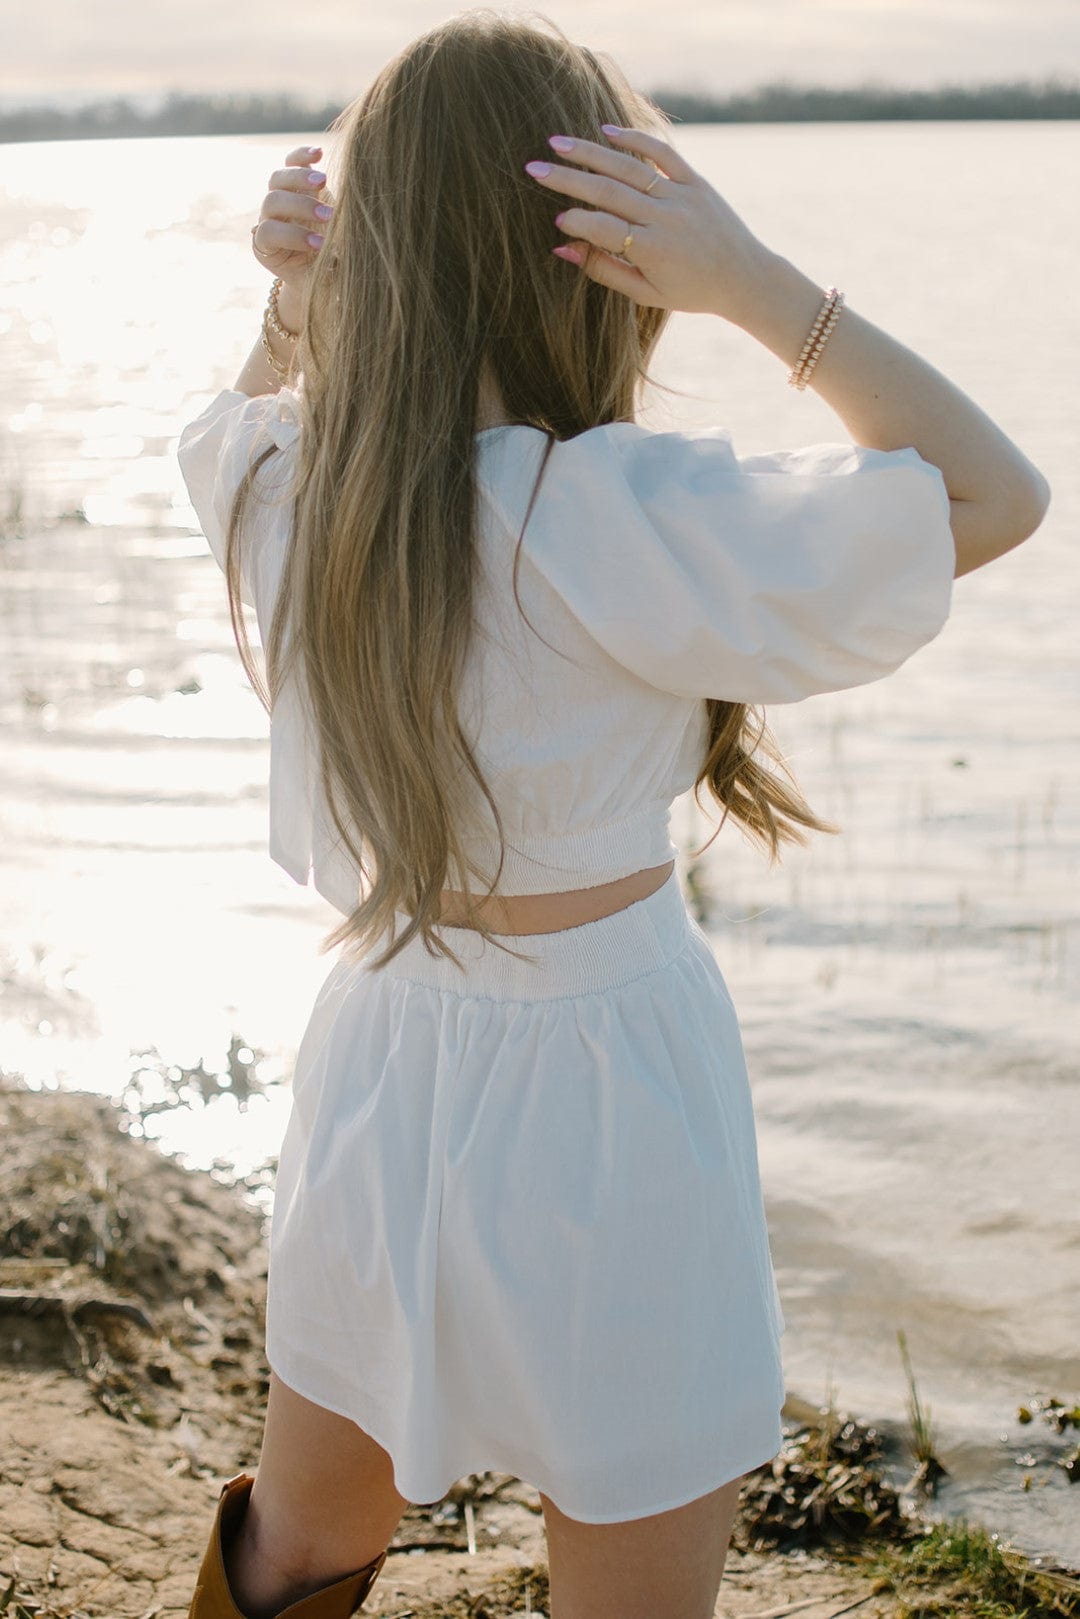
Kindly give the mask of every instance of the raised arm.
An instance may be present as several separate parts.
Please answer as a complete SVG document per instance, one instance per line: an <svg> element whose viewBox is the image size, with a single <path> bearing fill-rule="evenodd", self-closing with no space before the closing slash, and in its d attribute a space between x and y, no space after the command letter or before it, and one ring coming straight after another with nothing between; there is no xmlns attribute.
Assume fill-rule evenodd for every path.
<svg viewBox="0 0 1080 1619"><path fill-rule="evenodd" d="M846 304L812 372L809 385L836 411L856 443L885 450L910 446L941 471L950 498L952 531L957 551L955 578L982 566L1021 543L1039 527L1050 502L1050 488L1043 474L969 396L920 356ZM787 259L763 249L755 275L747 281L743 300L729 317L792 367L824 298L821 287Z"/></svg>
<svg viewBox="0 0 1080 1619"><path fill-rule="evenodd" d="M274 371L268 359L261 334L249 353L234 384L235 390L253 397L276 393L281 389L285 378ZM300 296L286 287L279 296L278 305L281 322L290 331L298 331L300 318ZM283 341L271 332L268 339L280 363L287 365L291 357L291 345Z"/></svg>
<svg viewBox="0 0 1080 1619"><path fill-rule="evenodd" d="M569 240L553 250L597 280L648 306L721 315L755 337L793 368L823 300L823 289L783 256L765 247L719 193L666 141L644 130L603 126L611 145L554 135L549 142L564 162L534 161L525 167L543 186L588 205L568 207L554 219ZM950 499L957 578L1014 548L1037 529L1050 505L1047 480L1018 447L965 393L919 356L846 305L808 383L837 412L857 444L880 450L911 448L940 471Z"/></svg>

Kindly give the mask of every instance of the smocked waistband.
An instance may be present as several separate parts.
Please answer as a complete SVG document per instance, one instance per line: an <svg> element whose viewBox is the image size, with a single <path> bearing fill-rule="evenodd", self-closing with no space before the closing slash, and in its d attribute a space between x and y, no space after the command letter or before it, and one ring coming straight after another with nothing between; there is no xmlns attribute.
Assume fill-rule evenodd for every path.
<svg viewBox="0 0 1080 1619"><path fill-rule="evenodd" d="M407 981L465 996L507 1000L543 1000L582 995L620 986L666 965L677 956L698 930L685 905L676 867L662 885L651 894L606 917L558 931L525 935L498 935L506 945L532 959L520 959L467 927L437 926L435 930L461 960L464 971L447 957L430 955L421 936L417 935L384 967L365 969L387 978ZM407 919L402 915L397 926L403 927Z"/></svg>

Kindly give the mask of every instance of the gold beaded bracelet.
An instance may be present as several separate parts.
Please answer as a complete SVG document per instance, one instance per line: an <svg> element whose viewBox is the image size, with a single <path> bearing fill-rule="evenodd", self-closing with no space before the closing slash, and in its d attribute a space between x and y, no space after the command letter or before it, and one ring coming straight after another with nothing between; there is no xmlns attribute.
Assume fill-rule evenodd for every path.
<svg viewBox="0 0 1080 1619"><path fill-rule="evenodd" d="M788 383L801 391L805 389L810 376L838 320L844 301L844 294L835 287L829 287L798 359L788 376Z"/></svg>
<svg viewBox="0 0 1080 1619"><path fill-rule="evenodd" d="M262 330L262 344L272 370L282 382L288 380L292 370L292 361L285 362L278 359L270 342L271 332L282 341L295 346L299 335L290 331L281 322L278 306L278 296L284 285L283 281L280 277L275 279L271 287L263 317Z"/></svg>

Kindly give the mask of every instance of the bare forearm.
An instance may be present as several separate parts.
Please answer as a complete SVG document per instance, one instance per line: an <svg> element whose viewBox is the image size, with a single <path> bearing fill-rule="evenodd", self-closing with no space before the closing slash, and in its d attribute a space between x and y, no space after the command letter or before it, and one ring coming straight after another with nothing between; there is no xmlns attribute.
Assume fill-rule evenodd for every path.
<svg viewBox="0 0 1080 1619"><path fill-rule="evenodd" d="M260 337L253 346L240 372L235 385L236 390L252 397L279 392L283 382L271 366ZM286 284L281 290L278 300L278 311L282 324L290 331L298 331L301 317L301 299L299 294ZM278 360L285 364L291 359L294 345L285 343L271 331L269 341Z"/></svg>
<svg viewBox="0 0 1080 1619"><path fill-rule="evenodd" d="M941 471L951 501L958 576L989 561L1026 539L1040 525L1051 497L1046 479L1010 438L964 392L922 358L846 304L807 384L835 410L856 443L885 450L910 446ZM791 367L795 364L822 300L822 287L782 256L770 253L764 260L745 309L739 312L736 322Z"/></svg>

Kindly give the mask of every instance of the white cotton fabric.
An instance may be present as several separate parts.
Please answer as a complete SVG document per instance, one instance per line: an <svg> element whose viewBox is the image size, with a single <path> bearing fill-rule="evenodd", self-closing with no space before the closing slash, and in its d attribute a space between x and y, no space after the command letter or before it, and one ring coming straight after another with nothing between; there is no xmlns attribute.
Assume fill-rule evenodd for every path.
<svg viewBox="0 0 1080 1619"><path fill-rule="evenodd" d="M750 1089L735 1009L706 937L687 912L675 871L655 893L609 917L556 933L516 936L507 942L537 958L524 964L461 928L439 931L467 960L467 977L414 939L382 970L339 961L321 988L296 1061L293 1107L281 1149L271 1230L265 1353L277 1375L300 1394L355 1421L391 1454L397 1489L412 1502L438 1502L460 1476L489 1469L525 1479L571 1517L594 1523L628 1520L683 1504L771 1459L782 1445L781 1315L762 1204Z"/></svg>
<svg viewBox="0 0 1080 1619"><path fill-rule="evenodd" d="M767 1237L750 1088L737 1014L706 936L687 911L676 869L652 895L600 920L553 933L503 938L524 960L462 928L439 929L464 966L433 955L414 937L385 968L341 955L321 987L299 1046L271 1225L266 1356L279 1378L302 1395L357 1422L390 1453L397 1489L413 1502L436 1502L464 1474L489 1469L521 1476L582 1522L624 1521L679 1506L768 1461L782 1445L782 1315ZM526 531L517 586L531 630L512 597L512 557L546 438L524 425L491 429L475 437L480 504L477 629L460 696L460 717L498 802L509 842L501 894L584 888L676 858L668 825L672 800L694 784L708 736L705 700L784 702L881 678L937 634L949 612L955 556L943 477L911 448L885 452L837 443L739 458L721 430L661 433L618 422L554 445ZM290 392L254 399L226 390L183 430L179 456L194 508L221 566L231 497L251 460L271 445L242 562L242 589L266 640L291 533L290 479L299 440L298 400ZM271 716L270 856L345 913L356 903L361 876L340 852L316 787L316 743L302 697L287 686ZM472 857L493 874L499 848L479 794L463 831Z"/></svg>
<svg viewBox="0 0 1080 1619"><path fill-rule="evenodd" d="M940 470L910 448L882 451L839 442L738 457L724 429L658 432L620 421L554 445L525 533L517 588L532 631L512 598L512 558L547 437L531 426L505 425L476 435L476 469L480 492L478 633L465 669L459 704L461 720L502 813L507 845L499 895L551 892L593 886L676 857L668 826L671 803L695 783L707 735L706 697L749 703L785 703L883 678L939 632L949 613L955 560L948 496ZM290 477L298 441L297 398L289 391L253 399L226 389L182 432L179 459L195 512L221 566L231 497L250 461L273 445L255 486L269 501L251 517L241 590L266 638L291 527ZM362 874L344 855L316 783L311 736L299 692L286 688L271 720L269 854L300 884L308 881L343 914L357 904ZM491 809L475 787L462 836L466 853L491 881L499 851ZM448 887L467 886L459 872Z"/></svg>

